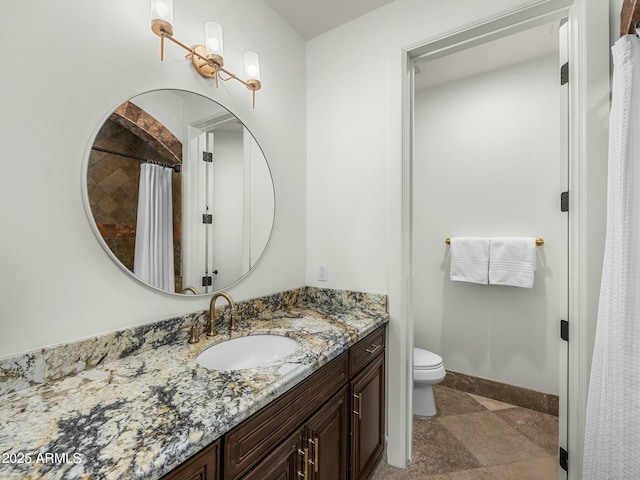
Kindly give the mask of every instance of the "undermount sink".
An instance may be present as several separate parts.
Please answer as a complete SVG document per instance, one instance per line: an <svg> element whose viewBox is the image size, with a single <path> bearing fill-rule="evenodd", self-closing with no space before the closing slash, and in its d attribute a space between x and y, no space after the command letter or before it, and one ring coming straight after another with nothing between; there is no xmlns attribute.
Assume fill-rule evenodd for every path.
<svg viewBox="0 0 640 480"><path fill-rule="evenodd" d="M196 363L205 368L219 370L236 370L270 366L276 364L288 355L294 352L299 346L298 342L290 338L278 335L251 335L224 341L205 350L196 358Z"/></svg>

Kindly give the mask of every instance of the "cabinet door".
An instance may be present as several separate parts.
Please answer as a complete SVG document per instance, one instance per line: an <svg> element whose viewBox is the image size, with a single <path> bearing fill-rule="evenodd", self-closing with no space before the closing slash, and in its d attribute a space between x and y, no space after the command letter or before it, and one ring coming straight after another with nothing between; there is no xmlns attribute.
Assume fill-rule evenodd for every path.
<svg viewBox="0 0 640 480"><path fill-rule="evenodd" d="M298 476L298 472L303 472L305 459L301 449L302 443L302 431L297 431L284 441L265 457L248 473L241 480L293 480L302 479L302 475Z"/></svg>
<svg viewBox="0 0 640 480"><path fill-rule="evenodd" d="M315 414L309 420L306 424L305 438L309 453L309 460L310 466L308 480L347 480L348 464L348 437L349 431L348 427L349 387L345 386Z"/></svg>
<svg viewBox="0 0 640 480"><path fill-rule="evenodd" d="M351 480L362 480L367 479L376 465L384 449L385 389L385 357L384 352L374 360L352 380L351 385Z"/></svg>
<svg viewBox="0 0 640 480"><path fill-rule="evenodd" d="M162 480L219 480L220 476L220 442L216 441L196 455L192 457L177 468L162 478Z"/></svg>

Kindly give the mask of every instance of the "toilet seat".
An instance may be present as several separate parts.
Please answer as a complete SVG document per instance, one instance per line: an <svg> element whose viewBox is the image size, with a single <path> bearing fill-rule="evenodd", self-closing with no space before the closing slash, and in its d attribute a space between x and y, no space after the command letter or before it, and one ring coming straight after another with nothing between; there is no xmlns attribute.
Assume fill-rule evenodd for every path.
<svg viewBox="0 0 640 480"><path fill-rule="evenodd" d="M414 382L423 382L431 384L438 383L444 379L446 374L442 358L438 355L432 352L420 348L414 347L414 363L413 372Z"/></svg>
<svg viewBox="0 0 640 480"><path fill-rule="evenodd" d="M414 347L414 370L430 370L438 368L442 366L443 362L442 358L438 355L434 353L420 348Z"/></svg>

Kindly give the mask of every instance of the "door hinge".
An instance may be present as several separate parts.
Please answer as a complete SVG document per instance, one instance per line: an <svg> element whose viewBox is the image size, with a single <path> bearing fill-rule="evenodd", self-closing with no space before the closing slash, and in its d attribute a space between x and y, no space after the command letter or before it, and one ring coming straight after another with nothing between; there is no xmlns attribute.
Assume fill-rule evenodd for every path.
<svg viewBox="0 0 640 480"><path fill-rule="evenodd" d="M208 276L208 275L202 277L202 286L204 287L208 286L212 286L212 276ZM213 275L217 275L218 274L218 270L217 269L212 272Z"/></svg>
<svg viewBox="0 0 640 480"><path fill-rule="evenodd" d="M566 191L561 193L560 202L560 206L561 212L568 212L569 210L569 193L570 192Z"/></svg>
<svg viewBox="0 0 640 480"><path fill-rule="evenodd" d="M208 162L212 162L213 160L213 153L204 151L203 154L203 161Z"/></svg>
<svg viewBox="0 0 640 480"><path fill-rule="evenodd" d="M561 66L560 73L560 77L561 85L566 85L569 81L569 66L568 61Z"/></svg>
<svg viewBox="0 0 640 480"><path fill-rule="evenodd" d="M560 323L560 338L566 341L569 341L569 322L566 320L561 320Z"/></svg>
<svg viewBox="0 0 640 480"><path fill-rule="evenodd" d="M212 214L203 214L202 220L203 224L212 224L213 222L213 218Z"/></svg>
<svg viewBox="0 0 640 480"><path fill-rule="evenodd" d="M561 447L559 449L559 463L562 469L568 472L568 451Z"/></svg>

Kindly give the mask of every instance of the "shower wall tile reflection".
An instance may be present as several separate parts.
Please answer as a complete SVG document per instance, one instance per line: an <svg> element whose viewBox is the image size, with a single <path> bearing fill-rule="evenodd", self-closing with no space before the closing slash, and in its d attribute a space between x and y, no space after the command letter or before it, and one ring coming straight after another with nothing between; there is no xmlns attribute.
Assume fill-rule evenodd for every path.
<svg viewBox="0 0 640 480"><path fill-rule="evenodd" d="M87 183L91 209L98 228L109 248L125 267L133 272L140 168L139 161L99 151L92 151L89 160ZM159 161L163 160L149 145L131 132L111 120L107 120L97 136L94 145L102 148ZM172 176L173 185L174 257L176 281L176 291L181 291L181 239L182 185L181 174L175 172Z"/></svg>

